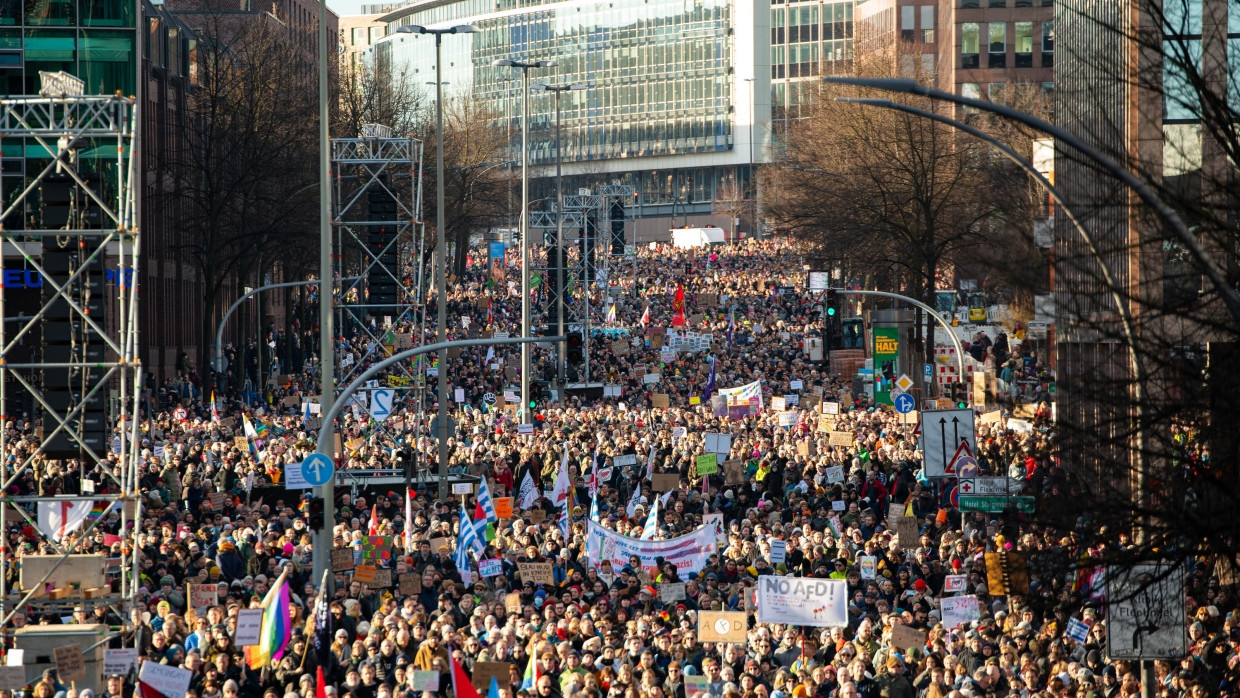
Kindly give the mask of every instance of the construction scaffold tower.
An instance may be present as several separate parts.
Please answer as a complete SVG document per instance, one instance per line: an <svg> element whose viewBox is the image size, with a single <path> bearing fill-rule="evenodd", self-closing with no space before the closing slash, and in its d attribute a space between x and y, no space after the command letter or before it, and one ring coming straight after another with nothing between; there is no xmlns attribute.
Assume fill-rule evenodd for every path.
<svg viewBox="0 0 1240 698"><path fill-rule="evenodd" d="M7 627L18 613L69 615L75 606L108 607L117 619L129 620L140 570L136 541L141 513L139 493L139 429L142 368L138 355L138 300L135 286L141 247L136 212L136 104L131 97L82 95L82 82L69 75L44 73L43 96L0 97L0 152L21 154L7 162L0 180L0 349L0 453L6 456L0 493L0 549L6 566L21 565L18 587L10 590L9 575L0 574L0 627ZM26 677L35 679L50 664L51 647L81 645L88 677L77 685L99 689L103 649L122 628L105 625L29 626L4 635L25 651ZM32 476L37 481L75 462L82 472L80 491L53 497L12 495L11 486ZM119 556L79 553L81 543L99 535L111 512L119 516ZM43 537L52 555L12 550L8 531L11 524Z"/></svg>
<svg viewBox="0 0 1240 698"><path fill-rule="evenodd" d="M635 241L633 187L613 182L593 189L580 189L577 194L562 196L563 221L553 202L551 210L530 212L531 244L541 251L534 261L534 270L547 292L542 295L542 324L553 330L557 320L557 306L563 293L565 331L582 333L583 359L580 366L569 365L568 388L587 385L590 381L589 366L592 326L601 321L612 298L609 292L611 275L625 273L624 263L635 259L635 248L626 242L629 229ZM564 289L560 289L556 283L557 237L561 224L563 232Z"/></svg>
<svg viewBox="0 0 1240 698"><path fill-rule="evenodd" d="M360 138L332 138L333 206L332 210L333 238L337 285L337 332L342 337L359 331L367 337L365 354L358 360L347 359L337 350L338 389L348 385L367 365L424 341L427 279L425 273L425 225L421 217L423 142L419 139L393 136L389 127L379 124L364 124ZM417 401L420 423L424 409L424 382L410 363L401 363L383 388L395 391L392 409ZM375 428L383 431L383 419L378 419ZM358 408L369 410L368 402Z"/></svg>

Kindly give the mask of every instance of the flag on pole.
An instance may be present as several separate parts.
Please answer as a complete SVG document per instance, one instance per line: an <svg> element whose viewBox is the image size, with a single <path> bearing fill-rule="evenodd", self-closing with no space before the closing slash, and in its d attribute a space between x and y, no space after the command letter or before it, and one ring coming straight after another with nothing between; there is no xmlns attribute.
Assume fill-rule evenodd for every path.
<svg viewBox="0 0 1240 698"><path fill-rule="evenodd" d="M678 283L674 297L673 304L674 313L672 323L673 327L680 327L686 324L684 296L684 290L682 285Z"/></svg>
<svg viewBox="0 0 1240 698"><path fill-rule="evenodd" d="M333 658L331 645L333 637L333 620L329 610L329 600L325 593L319 593L315 605L315 628L313 642L314 655L318 662L320 669L318 679L321 686L323 678L321 671L322 666L330 666ZM329 568L324 573L320 588L324 590L327 578L332 573Z"/></svg>
<svg viewBox="0 0 1240 698"><path fill-rule="evenodd" d="M302 418L303 423L303 427L308 431L311 427L311 418L310 403L308 400L304 405L303 413Z"/></svg>
<svg viewBox="0 0 1240 698"><path fill-rule="evenodd" d="M592 496L591 501L591 506L589 515L589 519L597 523L599 522L599 514L597 500L597 496Z"/></svg>
<svg viewBox="0 0 1240 698"><path fill-rule="evenodd" d="M372 511L368 523L368 536L380 536L377 511L377 503L372 505Z"/></svg>
<svg viewBox="0 0 1240 698"><path fill-rule="evenodd" d="M613 300L608 306L606 313L605 320L605 324L615 324L617 314L615 301Z"/></svg>
<svg viewBox="0 0 1240 698"><path fill-rule="evenodd" d="M551 499L554 505L558 507L567 502L571 485L569 481L568 468L568 449L566 441L563 451L559 472L553 487Z"/></svg>
<svg viewBox="0 0 1240 698"><path fill-rule="evenodd" d="M211 416L211 421L214 423L219 423L221 420L217 408L216 400L214 391L212 391L211 396L210 406Z"/></svg>
<svg viewBox="0 0 1240 698"><path fill-rule="evenodd" d="M472 524L476 535L480 540L489 542L496 537L494 525L487 518L485 511L480 502L476 504Z"/></svg>
<svg viewBox="0 0 1240 698"><path fill-rule="evenodd" d="M488 295L487 302L487 325L491 327L494 323L494 319L492 305L492 300Z"/></svg>
<svg viewBox="0 0 1240 698"><path fill-rule="evenodd" d="M500 698L500 694L499 689L497 678L494 676L492 676L488 692L487 698Z"/></svg>
<svg viewBox="0 0 1240 698"><path fill-rule="evenodd" d="M643 313L640 319L640 323L643 328L649 327L650 319L650 305L651 304L647 303L643 311Z"/></svg>
<svg viewBox="0 0 1240 698"><path fill-rule="evenodd" d="M635 514L636 507L640 505L641 490L640 482L635 489L626 509L628 518L632 518Z"/></svg>
<svg viewBox="0 0 1240 698"><path fill-rule="evenodd" d="M650 448L646 470L645 479L652 480L653 476L654 459L657 450L654 443L652 441Z"/></svg>
<svg viewBox="0 0 1240 698"><path fill-rule="evenodd" d="M91 512L94 501L80 501L57 500L38 502L38 526L43 533L57 542L83 526Z"/></svg>
<svg viewBox="0 0 1240 698"><path fill-rule="evenodd" d="M477 502L484 512L488 522L495 523L499 521L491 494L485 477L480 479Z"/></svg>
<svg viewBox="0 0 1240 698"><path fill-rule="evenodd" d="M404 539L404 547L406 554L412 554L413 546L413 528L412 523L413 519L412 498L412 491L407 489L405 495Z"/></svg>
<svg viewBox="0 0 1240 698"><path fill-rule="evenodd" d="M537 683L539 676L539 671L537 663L537 659L535 655L531 654L524 673L521 688L522 691L532 691Z"/></svg>
<svg viewBox="0 0 1240 698"><path fill-rule="evenodd" d="M285 565L279 577L262 601L263 615L260 627L260 636L258 645L245 647L246 662L250 669L257 670L279 662L288 646L292 631L290 608L290 594L287 577L289 566Z"/></svg>
<svg viewBox="0 0 1240 698"><path fill-rule="evenodd" d="M452 694L458 698L480 698L479 694L472 684L469 677L463 668L453 655L449 652L451 666Z"/></svg>
<svg viewBox="0 0 1240 698"><path fill-rule="evenodd" d="M727 333L728 343L730 347L733 344L734 338L735 323L734 308L729 311L729 321Z"/></svg>
<svg viewBox="0 0 1240 698"><path fill-rule="evenodd" d="M717 360L711 362L711 369L706 383L703 390L702 402L709 402L712 393L715 387L716 375L716 369L719 363Z"/></svg>
<svg viewBox="0 0 1240 698"><path fill-rule="evenodd" d="M459 515L458 555L462 549L468 550L472 548L478 553L482 553L485 548L485 544L478 536L475 527L470 525L471 519L462 505Z"/></svg>
<svg viewBox="0 0 1240 698"><path fill-rule="evenodd" d="M538 492L529 471L527 470L521 482L518 495L518 504L521 509L527 509L533 506L538 497Z"/></svg>
<svg viewBox="0 0 1240 698"><path fill-rule="evenodd" d="M660 498L655 497L641 535L639 540L652 540L657 530L658 524L658 514Z"/></svg>

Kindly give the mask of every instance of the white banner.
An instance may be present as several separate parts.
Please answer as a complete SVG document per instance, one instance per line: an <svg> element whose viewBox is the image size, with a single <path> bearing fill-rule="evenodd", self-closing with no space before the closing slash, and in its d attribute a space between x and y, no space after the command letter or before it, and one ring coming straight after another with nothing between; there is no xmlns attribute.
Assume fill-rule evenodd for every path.
<svg viewBox="0 0 1240 698"><path fill-rule="evenodd" d="M151 661L145 661L141 667L139 677L140 681L165 696L176 696L183 695L188 689L193 674L190 670L164 665Z"/></svg>
<svg viewBox="0 0 1240 698"><path fill-rule="evenodd" d="M759 576L757 587L758 622L823 627L847 626L848 622L847 605L847 584L845 580L768 576Z"/></svg>
<svg viewBox="0 0 1240 698"><path fill-rule="evenodd" d="M38 503L38 524L42 532L57 542L82 526L92 509L93 502L85 500L75 501L60 500L50 502L46 501Z"/></svg>
<svg viewBox="0 0 1240 698"><path fill-rule="evenodd" d="M620 535L603 527L594 521L589 521L588 550L598 551L598 555L590 556L591 561L597 566L601 560L609 560L616 573L628 564L631 556L638 556L643 568L649 570L656 566L656 558L661 557L675 565L682 578L689 574L695 574L702 569L710 555L715 554L717 546L715 526L702 526L687 535L667 540L651 540L645 541Z"/></svg>

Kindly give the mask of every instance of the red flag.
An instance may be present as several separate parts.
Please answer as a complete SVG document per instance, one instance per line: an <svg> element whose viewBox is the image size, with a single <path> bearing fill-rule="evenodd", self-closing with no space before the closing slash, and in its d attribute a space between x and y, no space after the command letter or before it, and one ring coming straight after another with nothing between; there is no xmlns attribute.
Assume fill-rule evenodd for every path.
<svg viewBox="0 0 1240 698"><path fill-rule="evenodd" d="M479 694L472 684L470 679L455 657L451 657L451 662L453 690L454 695L458 698L480 698Z"/></svg>
<svg viewBox="0 0 1240 698"><path fill-rule="evenodd" d="M327 698L325 681L322 667L321 665L317 667L316 689L315 698Z"/></svg>
<svg viewBox="0 0 1240 698"><path fill-rule="evenodd" d="M137 684L138 690L136 694L136 698L166 698L163 694L151 686L142 681L138 681Z"/></svg>
<svg viewBox="0 0 1240 698"><path fill-rule="evenodd" d="M678 284L673 301L673 308L675 312L673 318L672 325L675 327L680 327L686 324L684 297L684 290L682 285Z"/></svg>
<svg viewBox="0 0 1240 698"><path fill-rule="evenodd" d="M379 535L379 527L377 518L377 503L372 506L372 510L368 525L368 535L373 536Z"/></svg>
<svg viewBox="0 0 1240 698"><path fill-rule="evenodd" d="M648 326L650 322L650 307L649 302L645 307L645 308L641 317L640 322L641 326L644 328Z"/></svg>

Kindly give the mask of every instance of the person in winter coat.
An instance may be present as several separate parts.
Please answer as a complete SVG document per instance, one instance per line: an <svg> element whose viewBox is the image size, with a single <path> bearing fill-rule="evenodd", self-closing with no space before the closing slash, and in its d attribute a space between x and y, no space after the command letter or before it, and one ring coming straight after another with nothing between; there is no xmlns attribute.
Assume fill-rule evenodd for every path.
<svg viewBox="0 0 1240 698"><path fill-rule="evenodd" d="M219 569L223 580L230 583L235 580L242 580L246 575L246 566L239 553L235 544L230 540L225 540L220 544L218 553L216 557L216 565Z"/></svg>

